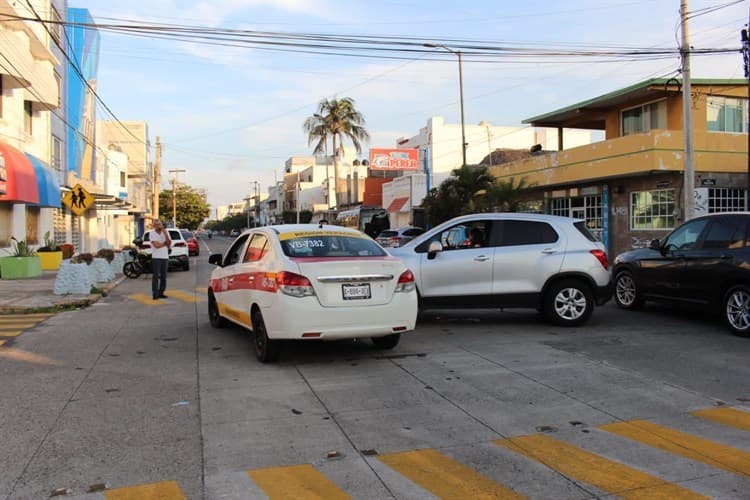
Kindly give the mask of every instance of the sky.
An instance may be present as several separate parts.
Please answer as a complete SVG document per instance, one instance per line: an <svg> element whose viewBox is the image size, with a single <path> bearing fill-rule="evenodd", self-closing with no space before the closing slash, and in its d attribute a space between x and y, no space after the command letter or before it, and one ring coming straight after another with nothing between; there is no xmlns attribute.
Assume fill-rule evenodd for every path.
<svg viewBox="0 0 750 500"><path fill-rule="evenodd" d="M259 181L262 192L283 176L284 163L289 157L313 154L302 125L323 98L351 97L364 117L372 140L363 146L362 159L370 147L396 147L398 138L415 136L432 116L443 116L448 123L460 123L457 57L439 48L403 55L401 59L332 55L242 47L229 47L101 32L97 93L120 121L142 120L148 123L152 146L159 135L162 145L163 188L168 186L169 170L181 170L178 181L207 191L209 203L214 207L247 198ZM305 34L389 36L413 39L421 44L448 39L478 41L496 46L535 49L529 57L508 56L490 61L463 56L465 124L485 122L500 126L523 126L522 120L549 112L649 79L679 76L679 56L609 59L578 55L562 60L538 52L551 49L653 48L676 49L680 46L680 0L539 0L533 1L486 0L457 1L387 0L128 0L69 0L69 7L87 8L97 23L141 22ZM687 26L692 49L737 49L730 53L691 56L692 78L744 78L740 34L750 15L750 0L686 0L691 17ZM112 119L100 105L97 119Z"/></svg>

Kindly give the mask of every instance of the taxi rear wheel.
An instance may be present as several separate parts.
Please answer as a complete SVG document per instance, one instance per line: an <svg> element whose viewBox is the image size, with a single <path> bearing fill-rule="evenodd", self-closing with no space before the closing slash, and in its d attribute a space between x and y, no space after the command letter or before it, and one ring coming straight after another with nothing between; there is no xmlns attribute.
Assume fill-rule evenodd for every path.
<svg viewBox="0 0 750 500"><path fill-rule="evenodd" d="M209 292L208 303L208 311L210 323L214 328L222 328L226 326L226 319L221 316L216 301L215 297L212 292Z"/></svg>
<svg viewBox="0 0 750 500"><path fill-rule="evenodd" d="M268 339L267 331L260 311L255 310L252 315L252 323L254 335L255 350L257 359L264 363L277 361L280 354L280 342L277 340Z"/></svg>
<svg viewBox="0 0 750 500"><path fill-rule="evenodd" d="M399 342L401 334L397 333L380 337L372 337L371 340L374 345L378 348L383 349L391 349L395 347Z"/></svg>

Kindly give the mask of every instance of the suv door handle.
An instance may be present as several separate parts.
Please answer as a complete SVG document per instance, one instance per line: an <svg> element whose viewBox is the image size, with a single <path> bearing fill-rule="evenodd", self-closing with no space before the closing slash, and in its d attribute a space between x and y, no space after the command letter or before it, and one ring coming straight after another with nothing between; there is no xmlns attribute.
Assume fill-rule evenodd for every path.
<svg viewBox="0 0 750 500"><path fill-rule="evenodd" d="M475 261L482 262L489 260L489 257L482 255L481 255L474 258Z"/></svg>
<svg viewBox="0 0 750 500"><path fill-rule="evenodd" d="M557 251L557 249L553 248L546 248L542 250L542 253L546 254L550 254L558 252Z"/></svg>

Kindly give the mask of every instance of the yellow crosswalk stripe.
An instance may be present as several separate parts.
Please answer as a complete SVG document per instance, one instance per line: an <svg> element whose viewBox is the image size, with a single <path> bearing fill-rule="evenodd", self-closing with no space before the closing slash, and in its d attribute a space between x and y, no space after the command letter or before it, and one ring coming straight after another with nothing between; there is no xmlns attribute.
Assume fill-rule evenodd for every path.
<svg viewBox="0 0 750 500"><path fill-rule="evenodd" d="M6 340L4 340L0 339L0 346L3 346L6 342Z"/></svg>
<svg viewBox="0 0 750 500"><path fill-rule="evenodd" d="M20 314L0 315L0 320L36 320L41 321L50 317L54 315L46 313L35 313L33 314Z"/></svg>
<svg viewBox="0 0 750 500"><path fill-rule="evenodd" d="M128 487L106 490L104 492L106 500L186 500L187 498L182 491L178 484L174 481L165 481L163 482L153 483Z"/></svg>
<svg viewBox="0 0 750 500"><path fill-rule="evenodd" d="M489 479L473 470L433 449L426 449L397 453L380 455L376 457L382 462L435 495L441 498L502 499L520 499L524 497L510 489Z"/></svg>
<svg viewBox="0 0 750 500"><path fill-rule="evenodd" d="M718 408L714 408L692 412L691 414L697 417L710 420L724 425L729 426L746 431L750 431L750 412L741 411L735 408L727 407L722 407Z"/></svg>
<svg viewBox="0 0 750 500"><path fill-rule="evenodd" d="M341 500L351 498L310 464L303 464L294 466L282 467L274 467L247 471L248 476L263 490L270 499L324 499Z"/></svg>
<svg viewBox="0 0 750 500"><path fill-rule="evenodd" d="M206 295L208 291L208 288L206 287L196 287L195 290L203 294L204 295Z"/></svg>
<svg viewBox="0 0 750 500"><path fill-rule="evenodd" d="M590 484L604 491L629 500L664 499L702 499L707 498L680 486L668 483L662 479L545 435L529 435L494 441L495 444L542 463L548 467L574 479Z"/></svg>
<svg viewBox="0 0 750 500"><path fill-rule="evenodd" d="M168 290L168 295L171 299L173 297L183 301L192 303L201 302L205 302L204 298L194 293L185 292L181 290Z"/></svg>
<svg viewBox="0 0 750 500"><path fill-rule="evenodd" d="M725 470L739 475L750 476L750 453L730 446L708 440L642 420L631 421L600 426L601 429L671 453L675 454Z"/></svg>
<svg viewBox="0 0 750 500"><path fill-rule="evenodd" d="M151 295L143 294L131 294L127 296L128 298L149 306L156 306L165 305L168 303L163 299L158 300L154 300Z"/></svg>
<svg viewBox="0 0 750 500"><path fill-rule="evenodd" d="M22 330L10 330L0 329L0 336L3 337L15 337L19 335L24 331Z"/></svg>

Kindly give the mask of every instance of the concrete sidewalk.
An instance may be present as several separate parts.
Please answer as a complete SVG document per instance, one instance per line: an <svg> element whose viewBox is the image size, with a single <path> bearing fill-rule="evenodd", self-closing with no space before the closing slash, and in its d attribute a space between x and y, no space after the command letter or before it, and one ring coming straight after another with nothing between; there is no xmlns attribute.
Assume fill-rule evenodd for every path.
<svg viewBox="0 0 750 500"><path fill-rule="evenodd" d="M55 295L53 292L57 271L44 271L41 277L27 279L5 280L0 279L0 314L16 314L40 312L54 312L60 310L87 306L99 300L103 296L99 294L81 294ZM119 273L113 280L107 283L99 283L95 285L106 294L119 283L126 278Z"/></svg>

